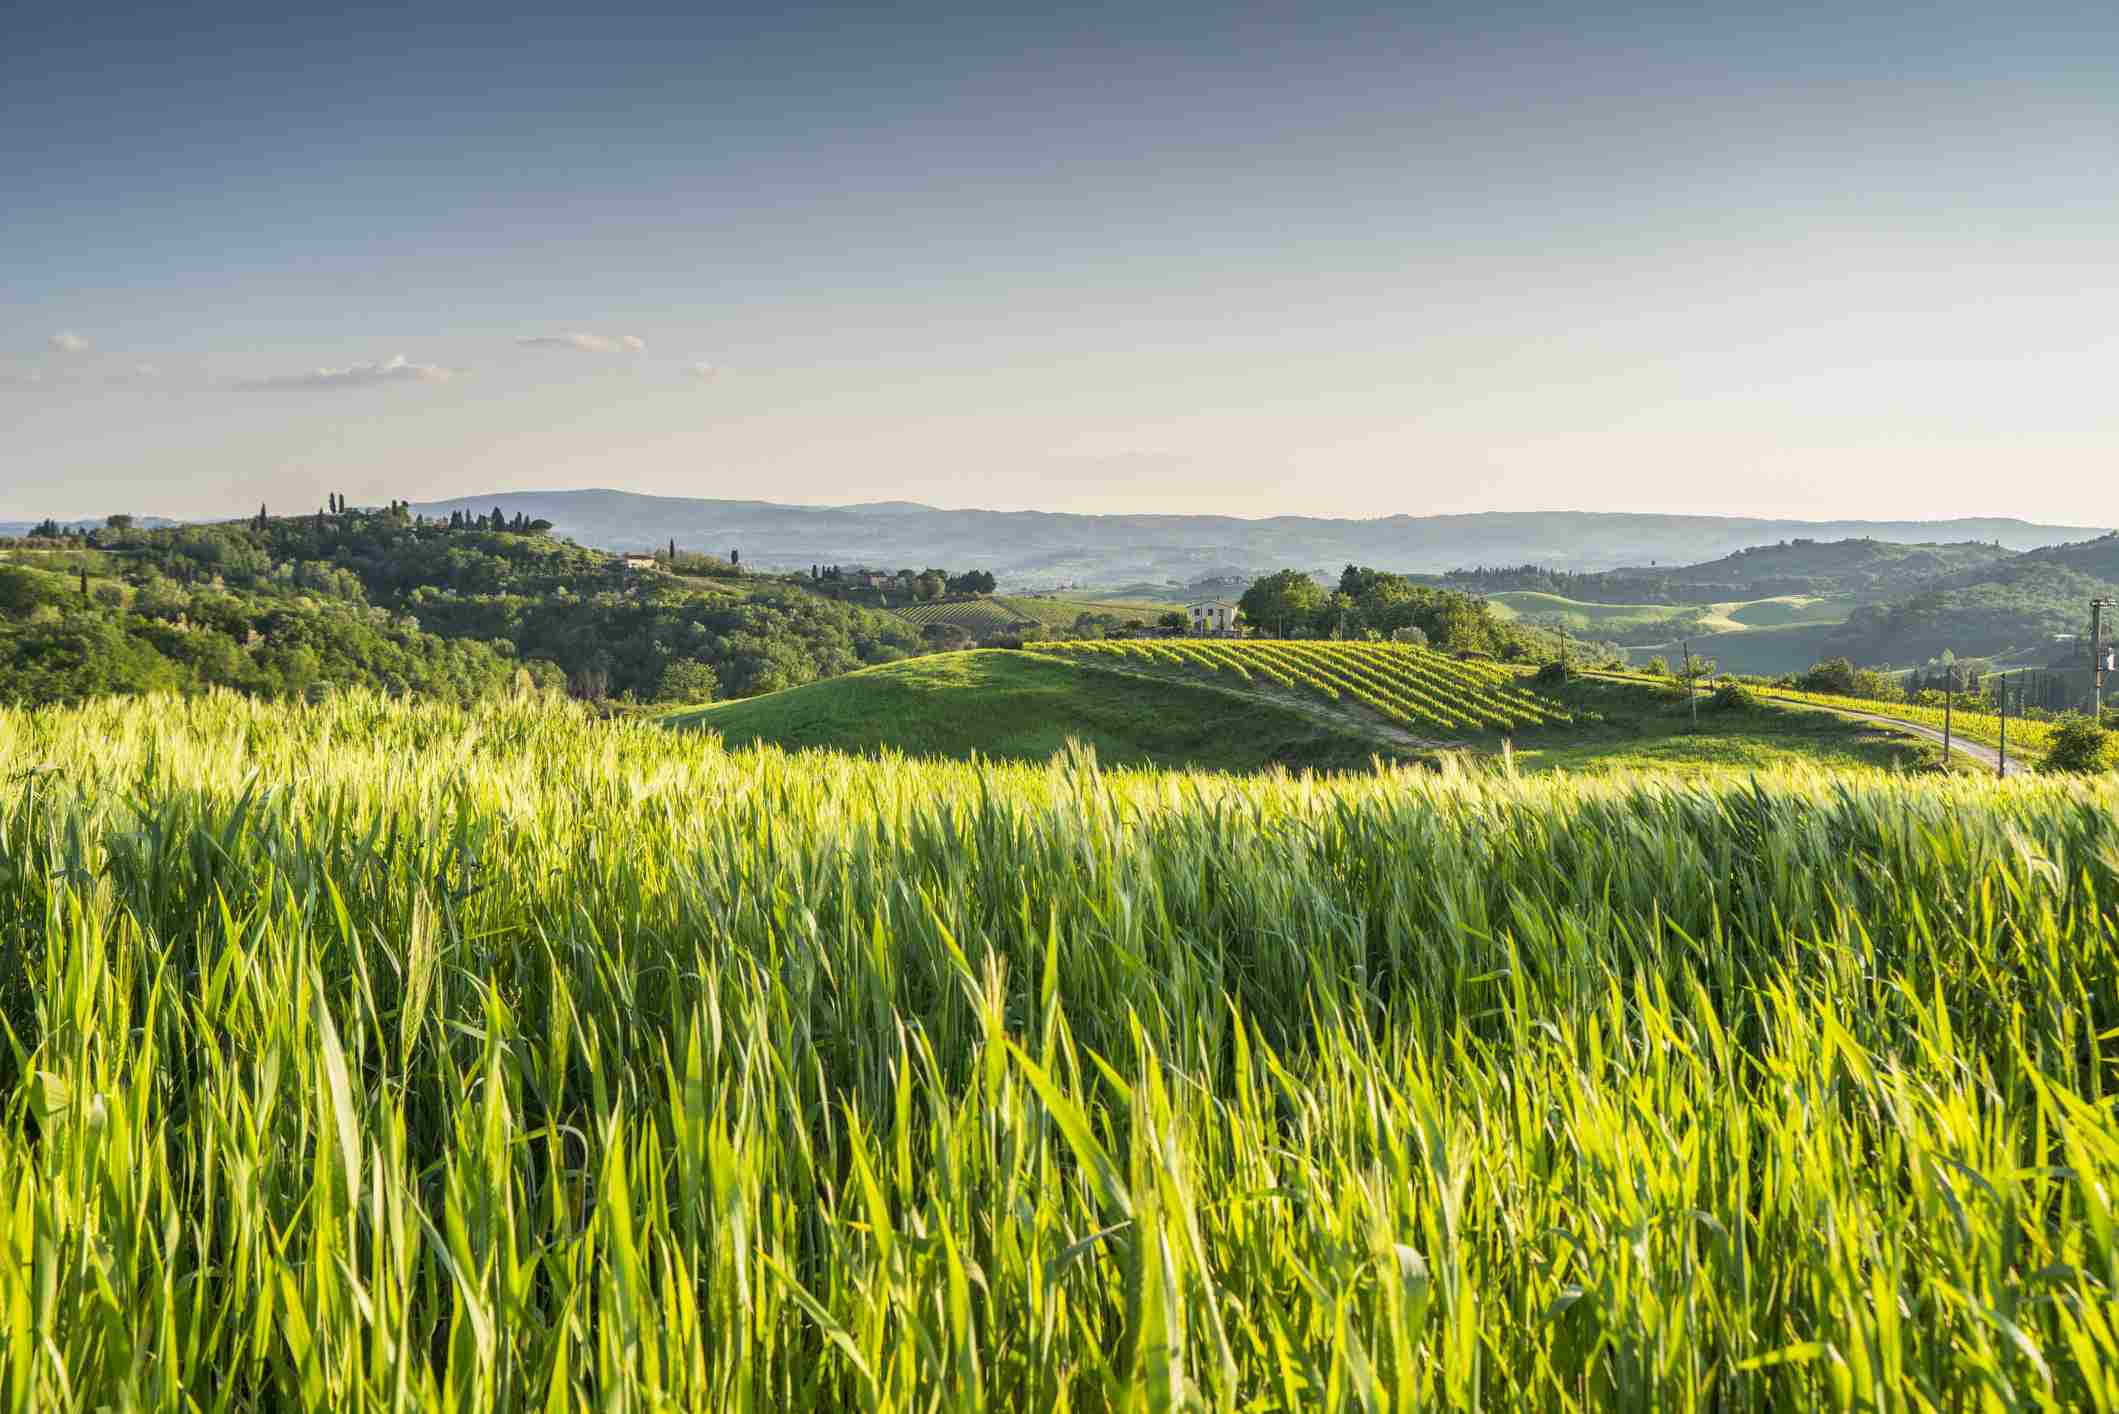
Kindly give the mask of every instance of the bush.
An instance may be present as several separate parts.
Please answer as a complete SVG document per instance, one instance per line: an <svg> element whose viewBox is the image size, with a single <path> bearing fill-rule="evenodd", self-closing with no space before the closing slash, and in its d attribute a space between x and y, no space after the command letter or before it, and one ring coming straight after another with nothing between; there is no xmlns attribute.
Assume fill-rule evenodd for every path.
<svg viewBox="0 0 2119 1414"><path fill-rule="evenodd" d="M1533 676L1533 682L1540 687L1554 687L1563 686L1574 678L1575 674L1569 665L1563 660L1555 660L1542 665Z"/></svg>
<svg viewBox="0 0 2119 1414"><path fill-rule="evenodd" d="M1725 681L1719 686L1710 699L1711 705L1717 709L1750 710L1758 708L1762 701L1750 687L1735 681Z"/></svg>
<svg viewBox="0 0 2119 1414"><path fill-rule="evenodd" d="M2087 717L2071 714L2058 720L2050 737L2046 755L2039 769L2046 772L2086 774L2101 771L2108 768L2105 752L2109 734L2103 726Z"/></svg>

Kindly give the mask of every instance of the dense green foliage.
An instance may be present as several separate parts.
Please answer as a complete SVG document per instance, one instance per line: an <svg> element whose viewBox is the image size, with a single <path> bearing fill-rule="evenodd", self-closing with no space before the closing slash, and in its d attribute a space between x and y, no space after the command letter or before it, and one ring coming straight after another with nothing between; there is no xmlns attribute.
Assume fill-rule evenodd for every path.
<svg viewBox="0 0 2119 1414"><path fill-rule="evenodd" d="M225 686L272 697L358 687L466 700L528 685L568 687L580 696L700 700L698 667L712 671L715 696L740 696L790 686L920 651L918 631L893 618L823 599L789 583L729 579L721 562L634 574L615 556L552 540L527 520L502 530L421 522L400 507L148 531L107 529L87 541L17 547L0 567L0 701L59 702L105 693ZM84 597L68 576L85 570L92 592Z"/></svg>
<svg viewBox="0 0 2119 1414"><path fill-rule="evenodd" d="M1834 649L1869 663L1917 663L1949 649L1961 654L2010 654L2065 655L2055 644L2056 636L2087 634L2090 598L2119 595L2119 539L2065 550L2102 549L2104 554L2061 556L2059 551L2031 552L1973 576L1958 577L1896 602L1857 609L1831 641Z"/></svg>
<svg viewBox="0 0 2119 1414"><path fill-rule="evenodd" d="M1350 564L1344 568L1336 590L1329 593L1305 572L1289 569L1259 578L1240 596L1239 605L1245 624L1271 637L1388 637L1417 634L1418 641L1443 651L1517 659L1540 659L1558 656L1563 648L1596 661L1620 661L1618 651L1608 643L1573 644L1564 633L1513 622L1495 613L1490 603L1475 595L1419 583L1415 578Z"/></svg>
<svg viewBox="0 0 2119 1414"><path fill-rule="evenodd" d="M1840 657L1820 661L1804 672L1793 677L1788 684L1802 692L1863 699L1874 702L1896 702L1907 697L1906 687L1894 676L1873 670L1859 668L1849 659Z"/></svg>
<svg viewBox="0 0 2119 1414"><path fill-rule="evenodd" d="M0 776L19 783L0 815L0 1175L0 1382L15 1407L894 1408L2118 1408L2115 1050L2119 988L2119 787L1776 772L1720 784L1449 779L1415 771L1339 781L1117 775L1076 762L1008 768L725 753L708 738L530 704L479 711L351 700L302 709L218 697L0 716Z"/></svg>

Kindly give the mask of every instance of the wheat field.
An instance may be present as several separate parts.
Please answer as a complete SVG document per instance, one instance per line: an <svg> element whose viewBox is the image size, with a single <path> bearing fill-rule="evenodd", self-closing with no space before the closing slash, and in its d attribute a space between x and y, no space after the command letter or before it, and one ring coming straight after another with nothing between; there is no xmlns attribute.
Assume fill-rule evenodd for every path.
<svg viewBox="0 0 2119 1414"><path fill-rule="evenodd" d="M1105 772L1082 752L1036 767L754 752L543 702L470 709L355 699L291 708L215 696L0 714L0 1385L11 1409L1908 1409L2119 1407L2119 1128L2111 1111L2118 1029L2119 788L1806 771L1687 783L1398 772L1323 779Z"/></svg>

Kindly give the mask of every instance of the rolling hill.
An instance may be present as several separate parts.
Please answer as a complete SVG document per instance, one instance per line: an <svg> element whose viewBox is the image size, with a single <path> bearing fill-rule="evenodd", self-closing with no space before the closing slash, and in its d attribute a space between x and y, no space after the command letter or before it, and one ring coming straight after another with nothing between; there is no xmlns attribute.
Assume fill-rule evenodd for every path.
<svg viewBox="0 0 2119 1414"><path fill-rule="evenodd" d="M673 726L713 731L732 747L763 742L791 748L820 747L859 752L890 750L918 756L1044 760L1076 740L1092 747L1107 764L1179 766L1242 771L1273 766L1333 770L1366 770L1374 757L1402 754L1389 740L1351 720L1309 713L1207 683L1163 681L1033 652L973 650L897 662L762 696L683 711L664 719Z"/></svg>
<svg viewBox="0 0 2119 1414"><path fill-rule="evenodd" d="M1035 596L997 595L906 606L889 611L917 626L939 623L953 624L981 636L1003 634L1024 624L1045 628L1067 628L1085 614L1108 615L1130 623L1147 623L1170 606Z"/></svg>
<svg viewBox="0 0 2119 1414"><path fill-rule="evenodd" d="M1829 541L1800 537L1745 547L1716 559L1698 563L1622 567L1588 574L1539 564L1455 571L1434 581L1447 586L1489 593L1540 592L1582 602L1618 605L1697 605L1780 597L1845 597L1857 603L1903 593L1951 575L1974 571L2009 559L2018 552L1997 541L1910 543L1869 536Z"/></svg>
<svg viewBox="0 0 2119 1414"><path fill-rule="evenodd" d="M1290 646L1248 641L1192 646L1229 649L1253 659L1246 679L1208 661L1163 662L1122 651L1105 657L1088 645L1060 645L1059 651L971 650L894 663L745 700L681 710L661 719L672 728L711 731L732 748L758 744L870 754L888 751L919 757L1042 761L1083 742L1106 764L1248 772L1275 767L1329 771L1368 771L1376 761L1439 761L1441 742L1409 732L1400 717L1358 677L1340 679L1332 698L1315 681L1276 682L1259 664L1257 650ZM1528 692L1525 680L1497 668L1493 681L1458 687L1448 709L1454 746L1497 764L1506 742L1516 770L1628 774L1636 771L1749 772L1797 762L1831 766L1910 764L1923 759L1923 745L1889 725L1849 722L1833 713L1768 703L1739 711L1709 709L1695 716L1669 687L1588 675L1550 691ZM1467 719L1481 711L1506 714L1512 726ZM1320 650L1365 645L1311 644Z"/></svg>
<svg viewBox="0 0 2119 1414"><path fill-rule="evenodd" d="M524 513L583 543L618 549L646 549L676 538L685 549L741 549L747 564L806 568L814 563L988 568L1012 585L1115 584L1287 567L1330 568L1353 562L1402 572L1439 572L1466 565L1536 562L1578 571L1715 556L1777 540L1995 541L2018 550L2085 538L2096 530L2004 519L1818 523L1754 518L1577 512L1501 512L1440 516L1393 515L1361 520L1286 516L1255 520L1215 515L1091 515L937 508L905 503L832 507L642 495L612 490L506 492L414 505L414 511L446 518L451 511Z"/></svg>
<svg viewBox="0 0 2119 1414"><path fill-rule="evenodd" d="M1983 568L1945 577L1923 590L1888 603L1857 608L1831 642L1832 649L1863 662L1918 663L1949 649L1960 656L2028 655L2039 662L2065 657L2072 651L2060 638L2087 633L2090 598L2119 595L2119 534L2096 539L2033 551ZM2107 635L2116 631L2108 619Z"/></svg>

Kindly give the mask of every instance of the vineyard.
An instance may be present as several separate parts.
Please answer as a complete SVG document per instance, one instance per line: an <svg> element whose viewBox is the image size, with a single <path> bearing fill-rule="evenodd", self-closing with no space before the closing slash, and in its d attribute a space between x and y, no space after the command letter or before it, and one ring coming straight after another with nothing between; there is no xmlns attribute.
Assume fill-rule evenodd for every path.
<svg viewBox="0 0 2119 1414"><path fill-rule="evenodd" d="M1040 650L1111 660L1129 665L1224 675L1245 684L1267 684L1340 703L1358 704L1408 729L1455 731L1512 730L1570 722L1566 708L1516 685L1515 674L1496 665L1458 660L1429 650L1400 644L1299 640L1144 639L1065 642L1040 646Z"/></svg>
<svg viewBox="0 0 2119 1414"><path fill-rule="evenodd" d="M1049 628L1070 626L1084 613L1113 615L1128 622L1149 622L1155 612L1136 604L1004 596L989 597L911 605L891 610L899 617L918 626L940 623L952 624L978 635L1000 634L1027 622Z"/></svg>
<svg viewBox="0 0 2119 1414"><path fill-rule="evenodd" d="M1904 702L1887 702L1778 688L1753 689L1768 699L1874 714L1942 730L1945 725L1944 709ZM1948 720L1953 733L1965 740L1992 746L2001 744L2001 719L1991 711L1967 710L1961 707L1951 710ZM2048 721L2026 719L2012 714L2007 723L2007 741L2012 758L2019 747L2026 752L2043 751L2050 741L2054 725Z"/></svg>
<svg viewBox="0 0 2119 1414"><path fill-rule="evenodd" d="M1753 685L1750 691L1768 700L1861 713L1943 730L1947 716L1942 708L1900 701L1888 701L1802 691L1789 688ZM2001 719L1995 712L1958 706L1948 714L1949 729L1960 739L1993 747L2002 745ZM2049 745L2053 729L2051 721L2027 719L2011 713L2007 725L2007 745L2013 760L2019 749L2027 755L2043 751ZM1666 684L1670 680L1634 673L1607 673L1600 676Z"/></svg>

